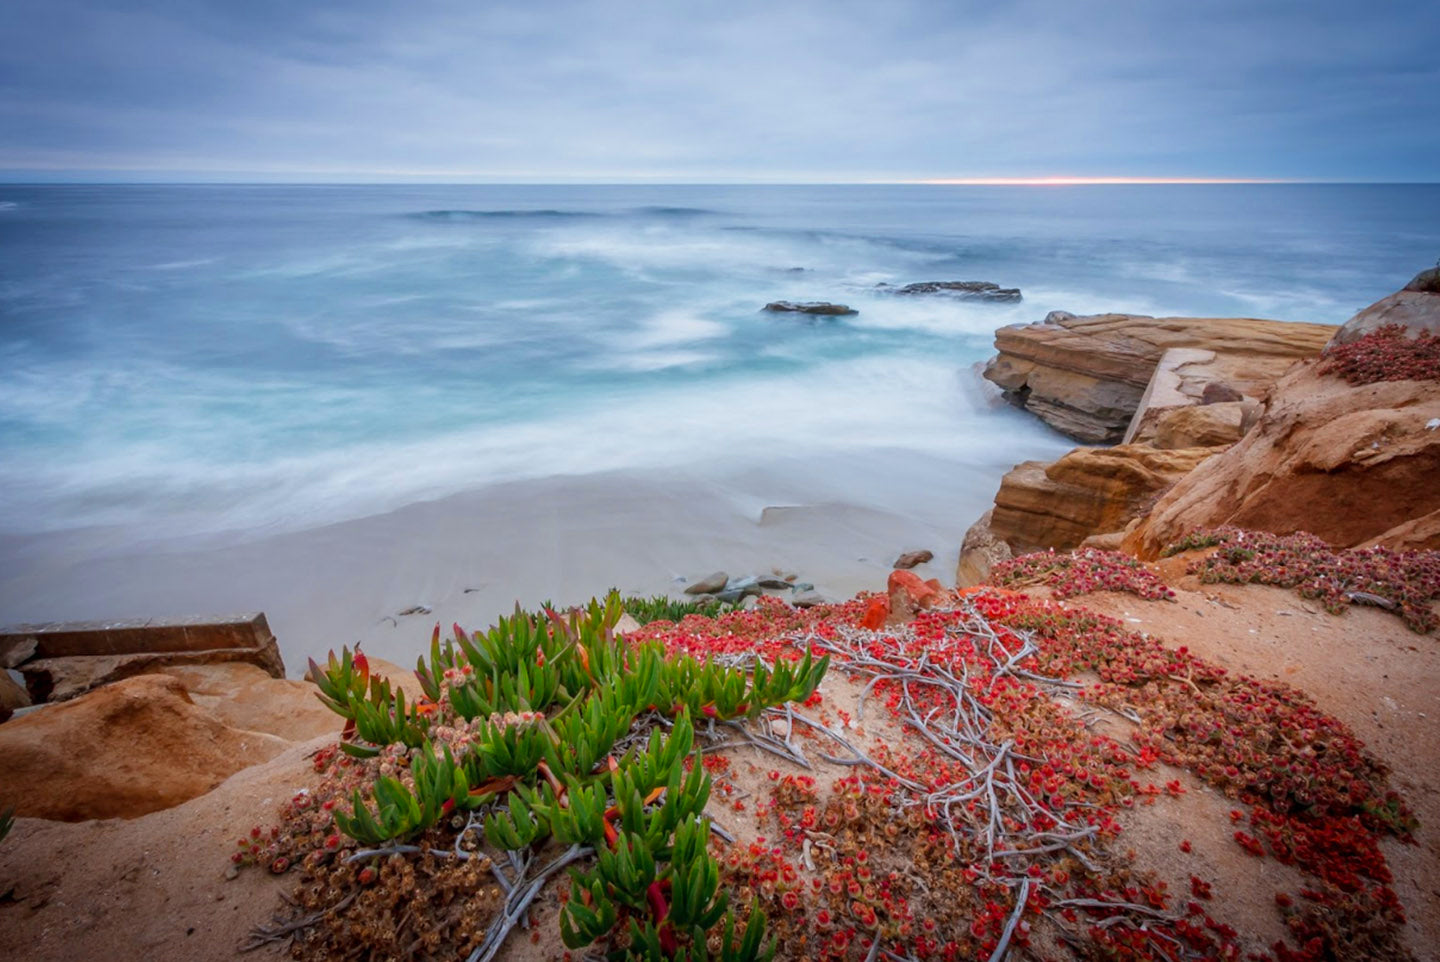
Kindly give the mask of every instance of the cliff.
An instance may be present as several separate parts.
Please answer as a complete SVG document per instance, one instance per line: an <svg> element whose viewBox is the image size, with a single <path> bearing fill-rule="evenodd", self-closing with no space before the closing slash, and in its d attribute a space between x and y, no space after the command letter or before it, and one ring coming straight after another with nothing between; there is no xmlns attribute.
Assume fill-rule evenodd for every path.
<svg viewBox="0 0 1440 962"><path fill-rule="evenodd" d="M985 377L1000 386L1011 400L1065 434L1088 443L1116 442L1124 438L1166 353L1176 351L1166 369L1176 376L1173 390L1197 402L1210 384L1219 386L1229 401L1249 396L1263 402L1275 380L1297 359L1316 355L1336 332L1333 326L1244 318L1197 318L1110 314L1080 317L1064 312L1053 312L1040 323L1002 327L994 338L998 354L985 369Z"/></svg>

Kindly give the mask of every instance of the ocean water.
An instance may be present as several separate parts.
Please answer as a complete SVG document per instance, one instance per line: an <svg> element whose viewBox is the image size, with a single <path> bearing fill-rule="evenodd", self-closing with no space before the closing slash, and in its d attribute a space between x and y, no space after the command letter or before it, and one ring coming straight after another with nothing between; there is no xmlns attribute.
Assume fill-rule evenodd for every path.
<svg viewBox="0 0 1440 962"><path fill-rule="evenodd" d="M856 463L853 482L833 470L816 479L833 499L884 504L886 452L906 451L986 468L991 482L1011 463L1064 449L1064 439L989 398L974 374L998 325L1039 320L1050 310L1253 316L1339 323L1440 257L1440 186L1263 185L1030 188L667 186L0 186L0 535L98 528L146 538L301 530L507 481L618 471L690 470L698 477L774 462ZM877 284L980 279L1023 289L1018 305L887 295ZM857 316L819 321L760 312L767 300L833 299L859 309Z"/></svg>

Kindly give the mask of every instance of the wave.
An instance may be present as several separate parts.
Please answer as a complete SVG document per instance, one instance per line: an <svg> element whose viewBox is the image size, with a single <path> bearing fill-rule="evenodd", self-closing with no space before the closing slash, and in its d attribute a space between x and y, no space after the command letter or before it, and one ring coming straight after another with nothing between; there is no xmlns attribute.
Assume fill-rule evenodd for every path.
<svg viewBox="0 0 1440 962"><path fill-rule="evenodd" d="M5 211L17 209L19 206L18 202L8 201L0 201L0 211Z"/></svg>
<svg viewBox="0 0 1440 962"><path fill-rule="evenodd" d="M487 210L459 209L442 209L416 212L411 213L406 216L422 220L448 222L460 222L476 220L558 220L588 218L604 216L593 212L552 209L509 209Z"/></svg>
<svg viewBox="0 0 1440 962"><path fill-rule="evenodd" d="M645 216L695 217L702 216L713 216L720 215L719 211L702 208L656 205L639 206L632 209L633 213Z"/></svg>

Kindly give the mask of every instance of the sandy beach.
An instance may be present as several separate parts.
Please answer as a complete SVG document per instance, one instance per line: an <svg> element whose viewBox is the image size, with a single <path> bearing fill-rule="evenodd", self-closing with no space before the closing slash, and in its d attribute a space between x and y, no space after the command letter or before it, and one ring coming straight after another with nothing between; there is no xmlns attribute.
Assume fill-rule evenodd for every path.
<svg viewBox="0 0 1440 962"><path fill-rule="evenodd" d="M736 576L784 569L835 600L882 587L895 556L914 547L932 550L936 559L917 571L950 581L965 526L988 505L996 483L1016 455L1009 449L994 450L988 463L877 448L735 468L718 462L682 470L561 477L499 485L378 515L300 532L146 544L120 532L87 531L0 541L0 554L7 559L0 581L0 622L157 617L260 610L266 612L291 675L303 672L307 658L343 644L363 642L368 652L403 664L412 663L435 621L483 627L516 604L579 603L614 586L629 594L680 593L687 582L721 568ZM1065 440L1044 438L1027 425L1026 447L1064 449ZM1000 427L1025 417L1017 411L996 407L982 415ZM430 614L398 615L416 605L431 609Z"/></svg>

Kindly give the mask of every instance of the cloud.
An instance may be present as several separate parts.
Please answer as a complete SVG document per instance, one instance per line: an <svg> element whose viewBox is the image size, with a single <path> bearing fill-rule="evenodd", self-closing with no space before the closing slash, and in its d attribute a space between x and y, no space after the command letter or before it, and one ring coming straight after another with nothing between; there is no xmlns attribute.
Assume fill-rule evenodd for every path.
<svg viewBox="0 0 1440 962"><path fill-rule="evenodd" d="M16 171L77 170L212 176L486 179L842 180L1047 174L1405 179L1440 179L1440 126L1429 122L1440 85L1440 25L1422 3L1146 2L1142 0L1021 0L1015 3L933 2L575 2L242 2L11 0L0 13L0 168Z"/></svg>

